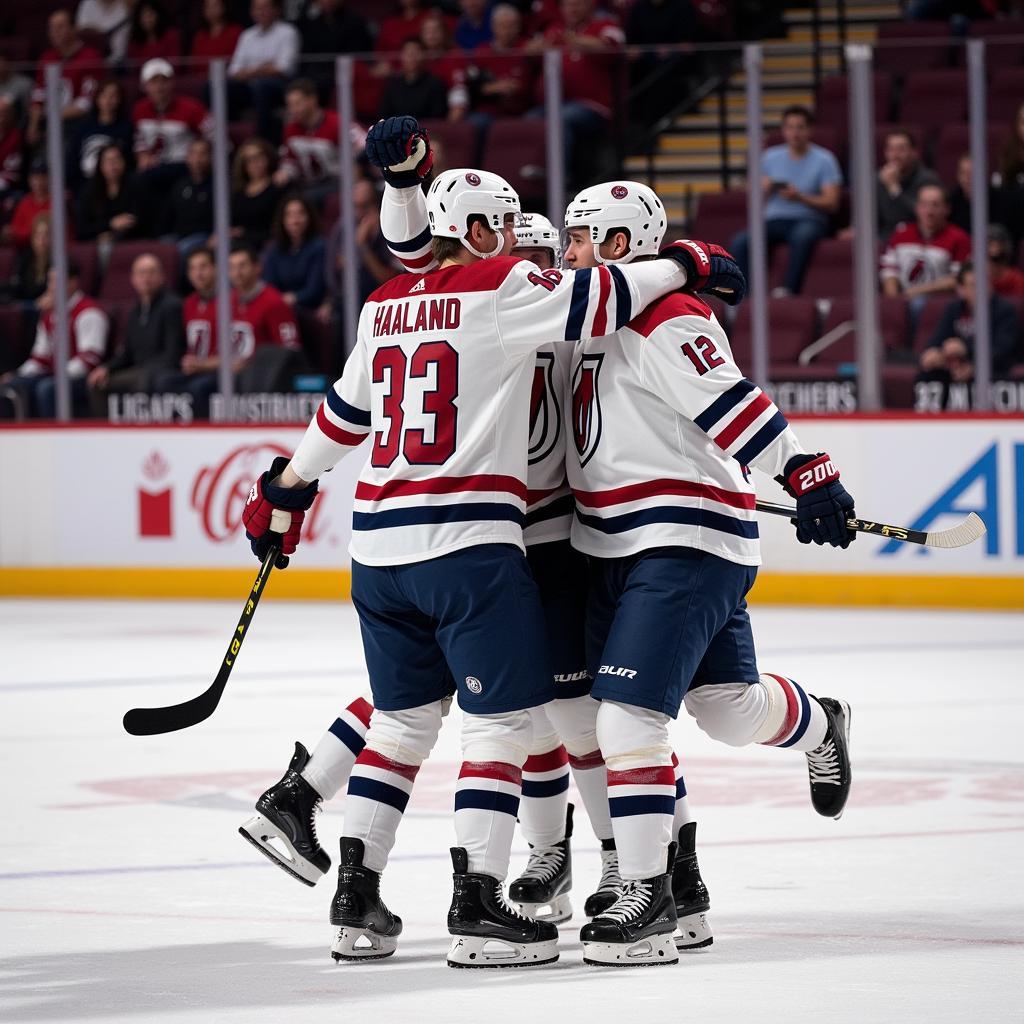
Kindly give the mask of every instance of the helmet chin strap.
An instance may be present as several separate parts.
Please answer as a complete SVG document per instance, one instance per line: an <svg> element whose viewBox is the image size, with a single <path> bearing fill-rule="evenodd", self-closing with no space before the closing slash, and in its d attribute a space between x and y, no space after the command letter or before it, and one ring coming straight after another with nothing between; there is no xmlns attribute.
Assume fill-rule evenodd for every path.
<svg viewBox="0 0 1024 1024"><path fill-rule="evenodd" d="M501 232L495 232L496 236L496 248L488 253L477 249L473 246L466 236L463 236L461 240L464 247L471 253L481 259L488 259L499 255L503 247L504 241Z"/></svg>

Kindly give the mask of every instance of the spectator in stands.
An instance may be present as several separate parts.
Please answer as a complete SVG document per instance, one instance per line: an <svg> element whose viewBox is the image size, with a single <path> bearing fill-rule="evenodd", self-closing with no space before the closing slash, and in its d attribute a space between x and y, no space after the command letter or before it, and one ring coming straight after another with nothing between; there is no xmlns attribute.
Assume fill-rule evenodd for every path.
<svg viewBox="0 0 1024 1024"><path fill-rule="evenodd" d="M419 37L423 19L430 13L422 8L420 0L399 0L400 13L383 19L377 36L376 51L384 53L397 53L406 40Z"/></svg>
<svg viewBox="0 0 1024 1024"><path fill-rule="evenodd" d="M231 229L232 239L244 240L257 249L262 249L269 236L270 227L282 196L282 190L274 183L273 176L276 169L276 155L272 146L263 139L253 138L243 143L236 152L232 168Z"/></svg>
<svg viewBox="0 0 1024 1024"><path fill-rule="evenodd" d="M878 222L879 239L884 240L902 223L912 220L914 216L914 205L918 189L925 184L939 184L939 177L921 163L918 147L912 133L902 128L889 132L884 142L884 162L878 173L877 190Z"/></svg>
<svg viewBox="0 0 1024 1024"><path fill-rule="evenodd" d="M300 41L297 29L280 18L280 0L252 0L250 11L254 25L242 32L229 67L229 97L234 107L249 104L256 110L258 134L272 142L280 140L280 128L274 113L283 102L285 82L295 73L298 61Z"/></svg>
<svg viewBox="0 0 1024 1024"><path fill-rule="evenodd" d="M570 172L575 165L577 147L585 141L598 141L605 134L615 107L614 75L617 59L614 51L624 43L625 36L617 21L595 14L594 0L560 0L561 17L527 47L529 51L538 54L551 47L561 48L563 52L563 133L566 165ZM537 76L535 98L539 106L531 112L531 116L543 116L543 76Z"/></svg>
<svg viewBox="0 0 1024 1024"><path fill-rule="evenodd" d="M1009 229L1015 241L1019 242L1024 236L1024 102L1016 112L1013 125L1002 150L997 172L993 177L996 194L997 207L1001 215L1000 219Z"/></svg>
<svg viewBox="0 0 1024 1024"><path fill-rule="evenodd" d="M626 19L625 33L627 42L632 45L646 45L657 46L682 43L694 40L697 28L696 15L692 0L638 0L629 9Z"/></svg>
<svg viewBox="0 0 1024 1024"><path fill-rule="evenodd" d="M247 392L265 392L279 390L287 386L287 375L300 348L297 325L292 308L275 288L261 280L259 258L255 251L242 243L236 243L232 248L229 264L229 276L232 287L232 324L235 364L239 390Z"/></svg>
<svg viewBox="0 0 1024 1024"><path fill-rule="evenodd" d="M44 310L50 300L47 293L49 271L52 264L51 248L52 240L51 214L47 212L40 212L33 218L29 245L17 255L10 283L11 298L25 304L28 310Z"/></svg>
<svg viewBox="0 0 1024 1024"><path fill-rule="evenodd" d="M419 119L439 119L447 116L447 89L442 81L426 69L426 57L425 48L419 38L411 38L402 43L400 71L390 77L384 91L379 114L381 118L407 114Z"/></svg>
<svg viewBox="0 0 1024 1024"><path fill-rule="evenodd" d="M202 15L202 24L193 37L190 55L198 62L193 66L197 72L207 73L210 61L214 59L222 59L230 62L242 32L242 26L227 20L225 0L203 0Z"/></svg>
<svg viewBox="0 0 1024 1024"><path fill-rule="evenodd" d="M98 155L103 148L111 144L119 144L126 154L133 152L134 132L132 123L124 111L124 99L122 87L116 80L108 79L97 88L91 112L77 122L69 139L68 182L75 186L95 175Z"/></svg>
<svg viewBox="0 0 1024 1024"><path fill-rule="evenodd" d="M1004 297L1024 297L1024 272L1012 265L1014 254L1016 247L1008 230L1002 224L990 224L987 233L987 248L991 283L995 294Z"/></svg>
<svg viewBox="0 0 1024 1024"><path fill-rule="evenodd" d="M279 206L272 229L272 241L263 258L262 279L275 287L290 306L313 310L322 302L325 290L324 272L325 260L325 241L319 230L315 211L309 201L299 196L286 197Z"/></svg>
<svg viewBox="0 0 1024 1024"><path fill-rule="evenodd" d="M972 225L971 204L972 160L969 153L964 153L958 158L956 174L956 184L950 195L950 222L970 234ZM994 204L990 201L990 214L995 214ZM990 190L990 200L992 200L992 190Z"/></svg>
<svg viewBox="0 0 1024 1024"><path fill-rule="evenodd" d="M107 247L119 240L139 237L143 233L145 205L141 190L130 175L124 151L116 142L102 148L96 162L96 172L79 196L76 224L78 237L84 241L95 241Z"/></svg>
<svg viewBox="0 0 1024 1024"><path fill-rule="evenodd" d="M207 139L194 139L189 147L186 159L187 173L174 184L165 204L158 232L164 239L175 243L182 258L196 248L207 244L213 229L213 195L211 147Z"/></svg>
<svg viewBox="0 0 1024 1024"><path fill-rule="evenodd" d="M156 374L179 366L184 347L181 301L166 286L163 268L156 255L142 254L134 260L131 270L131 284L139 300L129 314L122 343L112 358L91 370L87 379L94 415L106 416L108 394L152 391Z"/></svg>
<svg viewBox="0 0 1024 1024"><path fill-rule="evenodd" d="M365 20L359 13L348 9L345 0L318 0L314 15L308 11L300 26L302 53L306 55L318 54L367 53L373 49L372 37ZM333 66L329 65L331 80L333 82Z"/></svg>
<svg viewBox="0 0 1024 1024"><path fill-rule="evenodd" d="M144 188L155 199L162 197L166 189L184 174L186 155L192 142L198 138L212 138L213 122L205 106L195 98L176 95L173 80L174 73L170 63L161 58L146 63L142 68L140 77L146 96L135 103L133 114L136 160Z"/></svg>
<svg viewBox="0 0 1024 1024"><path fill-rule="evenodd" d="M28 112L34 89L32 80L28 77L13 70L9 54L0 49L0 97L10 100L14 105L17 119L19 120Z"/></svg>
<svg viewBox="0 0 1024 1024"><path fill-rule="evenodd" d="M64 8L50 14L48 21L48 37L52 48L43 53L38 65L35 89L33 93L26 135L29 144L34 147L42 141L42 129L45 116L45 70L49 64L59 64L61 68L61 93L64 104L62 115L65 122L70 122L88 114L97 81L97 76L103 66L103 59L97 50L82 43L72 22L70 13Z"/></svg>
<svg viewBox="0 0 1024 1024"><path fill-rule="evenodd" d="M475 50L472 61L476 73L471 73L470 84L473 114L488 120L497 117L517 117L526 112L532 100L532 84L537 64L524 55L522 35L523 19L518 9L509 3L497 3L491 11L492 40Z"/></svg>
<svg viewBox="0 0 1024 1024"><path fill-rule="evenodd" d="M109 323L107 315L94 300L84 295L80 286L81 270L73 260L68 262L69 359L67 365L73 401L76 405L84 405L86 398L86 379L106 354ZM56 272L51 268L48 279L46 308L37 326L35 340L30 357L16 371L0 376L0 383L16 391L27 405L29 415L49 419L56 417L56 394L54 374L55 342L54 297L57 287Z"/></svg>
<svg viewBox="0 0 1024 1024"><path fill-rule="evenodd" d="M159 372L154 378L154 389L158 392L183 392L193 396L193 414L200 419L209 418L209 398L218 388L218 374L219 358L217 342L216 283L216 266L213 252L204 246L189 254L186 271L188 280L193 290L185 299L183 305L183 319L186 348L178 368Z"/></svg>
<svg viewBox="0 0 1024 1024"><path fill-rule="evenodd" d="M970 255L970 236L948 221L949 205L944 189L939 185L926 185L919 188L915 208L915 223L901 225L892 235L881 258L881 281L884 294L891 296L903 296L910 300L911 317L916 317L930 295L953 291L962 264Z"/></svg>
<svg viewBox="0 0 1024 1024"><path fill-rule="evenodd" d="M448 119L454 121L462 119L469 107L469 93L467 87L467 76L468 62L466 57L452 52L454 48L445 17L437 10L430 12L422 23L420 38L424 48L428 71L443 82L447 91Z"/></svg>
<svg viewBox="0 0 1024 1024"><path fill-rule="evenodd" d="M274 175L274 183L281 188L297 186L316 203L322 203L325 196L337 188L338 168L338 147L340 127L338 115L333 110L324 110L320 105L314 83L308 79L299 79L289 84L286 94L287 119L280 154L280 165ZM365 131L354 123L349 130L354 145L361 151L365 140Z"/></svg>
<svg viewBox="0 0 1024 1024"><path fill-rule="evenodd" d="M120 64L125 57L132 18L130 5L124 0L80 0L75 17L76 29L95 32L103 35L106 39L109 53L110 63Z"/></svg>
<svg viewBox="0 0 1024 1024"><path fill-rule="evenodd" d="M354 186L353 194L356 220L355 240L359 256L358 300L360 304L378 287L402 271L395 264L380 229L379 198L372 183L366 179L360 179ZM341 238L340 221L332 231L327 245L326 260L327 296L317 310L317 317L323 324L341 316L343 305L343 277L344 260Z"/></svg>
<svg viewBox="0 0 1024 1024"><path fill-rule="evenodd" d="M0 233L0 240L22 248L28 245L33 221L38 213L51 210L51 203L48 168L44 160L37 157L29 168L28 177L28 191L16 204L9 224L5 225Z"/></svg>
<svg viewBox="0 0 1024 1024"><path fill-rule="evenodd" d="M956 283L957 297L948 304L927 346L921 354L919 380L939 381L946 384L968 382L974 380L974 343L975 279L971 262L967 260L957 272ZM1018 326L1015 310L1011 303L992 292L990 287L989 300L992 370L994 375L1005 373L1014 362L1017 354Z"/></svg>
<svg viewBox="0 0 1024 1024"><path fill-rule="evenodd" d="M127 52L129 60L137 64L156 59L171 60L180 56L183 52L179 30L169 25L166 12L162 3L157 0L139 0L134 8Z"/></svg>
<svg viewBox="0 0 1024 1024"><path fill-rule="evenodd" d="M782 117L783 144L767 148L761 158L762 185L767 198L765 206L765 222L768 245L786 244L789 251L783 286L777 293L796 294L800 291L805 273L817 242L826 234L830 217L839 207L842 174L834 154L812 142L813 117L805 107L791 106L784 111ZM748 267L749 238L747 232L742 232L732 239L731 250L746 274Z"/></svg>
<svg viewBox="0 0 1024 1024"><path fill-rule="evenodd" d="M459 0L459 9L461 13L454 30L454 41L458 47L468 52L474 51L478 46L489 42L491 38L490 7L488 0Z"/></svg>
<svg viewBox="0 0 1024 1024"><path fill-rule="evenodd" d="M17 191L21 183L23 141L23 136L17 122L17 111L14 102L6 96L0 95L0 200L5 199Z"/></svg>

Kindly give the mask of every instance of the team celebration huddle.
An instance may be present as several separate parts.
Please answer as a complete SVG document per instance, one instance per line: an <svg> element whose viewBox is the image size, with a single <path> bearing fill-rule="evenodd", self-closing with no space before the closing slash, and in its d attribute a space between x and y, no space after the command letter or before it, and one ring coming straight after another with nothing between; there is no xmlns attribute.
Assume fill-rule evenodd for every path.
<svg viewBox="0 0 1024 1024"><path fill-rule="evenodd" d="M812 696L797 680L758 668L746 600L760 563L754 469L776 478L795 500L797 540L846 548L854 504L829 456L803 444L768 396L736 367L726 335L702 295L737 305L745 296L745 279L728 251L703 241L664 242L666 215L657 195L645 185L623 180L587 188L568 204L563 233L538 214L524 213L509 183L483 169L447 170L422 189L433 164L429 141L412 117L381 120L369 133L365 152L386 179L380 222L391 251L408 271L373 291L361 311L354 350L290 460L279 457L253 485L242 517L255 554L284 567L295 553L320 477L369 437L370 449L354 495L351 581L371 690L339 713L311 754L300 743L283 778L264 793L241 833L294 877L311 886L332 866L314 830L318 808L347 786L336 890L330 910L335 960L386 958L399 948L402 922L383 902L379 886L420 767L429 756L454 698L462 710L462 760L455 791L450 967L539 967L559 959L559 930L572 916L570 771L601 850L601 881L584 901L583 961L605 967L670 965L685 951L710 946L709 895L698 869L695 821L668 728L683 707L709 737L731 746L763 744L805 754L814 811L840 818L850 790L850 709L842 699ZM531 850L525 871L505 888L516 821Z"/></svg>

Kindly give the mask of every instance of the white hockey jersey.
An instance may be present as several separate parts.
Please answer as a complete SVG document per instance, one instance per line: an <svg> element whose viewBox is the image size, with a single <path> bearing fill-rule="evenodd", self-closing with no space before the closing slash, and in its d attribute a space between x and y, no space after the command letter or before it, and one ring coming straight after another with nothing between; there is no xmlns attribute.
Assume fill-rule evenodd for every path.
<svg viewBox="0 0 1024 1024"><path fill-rule="evenodd" d="M530 398L529 443L527 478L527 500L523 536L526 546L569 539L573 514L573 503L565 472L564 396L567 392L571 347L564 344L549 344L538 350ZM412 273L426 273L438 266L433 258L424 193L418 186L401 189L386 184L381 206L381 230L390 251Z"/></svg>
<svg viewBox="0 0 1024 1024"><path fill-rule="evenodd" d="M684 285L685 273L672 261L662 260L632 267L570 272L540 271L532 262L498 257L464 266L450 266L422 275L405 274L384 284L371 295L360 314L356 346L340 381L330 390L292 458L293 469L306 481L320 477L370 433L373 444L356 488L350 553L355 561L374 566L428 560L479 543L508 543L520 546L528 496L527 475L530 398L536 352L546 340L576 341L623 326L651 301Z"/></svg>
<svg viewBox="0 0 1024 1024"><path fill-rule="evenodd" d="M577 507L571 533L573 546L594 557L622 557L655 547L672 545L698 548L739 564L760 565L754 486L749 481L749 465L776 475L801 448L784 416L758 386L745 379L734 362L727 337L709 308L695 296L676 293L655 302L623 328L605 337L596 337L576 347L572 369L572 389L566 413L571 425L566 467Z"/></svg>

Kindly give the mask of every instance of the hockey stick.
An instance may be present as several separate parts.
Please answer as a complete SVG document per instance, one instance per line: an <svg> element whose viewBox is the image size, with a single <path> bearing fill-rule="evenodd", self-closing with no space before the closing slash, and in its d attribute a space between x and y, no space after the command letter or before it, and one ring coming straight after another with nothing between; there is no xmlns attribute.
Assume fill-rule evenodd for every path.
<svg viewBox="0 0 1024 1024"><path fill-rule="evenodd" d="M847 520L847 528L852 531L877 535L893 540L933 547L951 549L965 546L977 540L986 533L985 523L977 514L972 512L957 526L945 530L926 532L853 518ZM755 506L757 511L793 518L797 515L795 508L769 502L757 501Z"/></svg>
<svg viewBox="0 0 1024 1024"><path fill-rule="evenodd" d="M194 698L172 706L152 708L135 708L126 712L123 719L124 729L131 735L142 736L168 733L194 726L208 718L218 705L260 598L279 552L279 548L272 546L263 561L214 682L206 691Z"/></svg>

